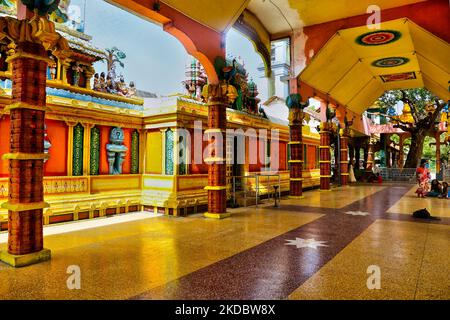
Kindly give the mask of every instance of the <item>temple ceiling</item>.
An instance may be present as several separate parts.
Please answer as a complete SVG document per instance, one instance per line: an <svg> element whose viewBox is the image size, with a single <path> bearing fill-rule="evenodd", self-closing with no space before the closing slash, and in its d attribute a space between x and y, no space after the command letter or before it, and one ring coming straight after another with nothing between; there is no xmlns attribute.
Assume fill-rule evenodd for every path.
<svg viewBox="0 0 450 320"><path fill-rule="evenodd" d="M198 0L194 1L178 0L162 0L162 2L188 16L192 19L213 29L219 32L223 32L229 30L245 9L250 1L251 0Z"/></svg>
<svg viewBox="0 0 450 320"><path fill-rule="evenodd" d="M357 1L351 0L256 0L251 0L247 9L254 13L264 24L267 30L273 35L286 33L304 26L308 26L345 18L353 16L366 14L367 8L375 3L373 0L359 0ZM376 4L382 9L388 9L419 2L427 1L425 0L377 0Z"/></svg>
<svg viewBox="0 0 450 320"><path fill-rule="evenodd" d="M299 76L301 81L332 98L356 113L362 113L378 98L387 90L426 87L440 98L446 100L450 99L450 93L448 89L448 82L450 78L450 44L430 33L409 20L404 18L382 23L380 30L369 30L366 26L342 30L338 31L319 52Z"/></svg>
<svg viewBox="0 0 450 320"><path fill-rule="evenodd" d="M273 35L285 33L301 27L322 23L353 16L365 14L369 6L374 4L374 0L342 0L338 1L334 0L213 0L198 0L194 1L178 0L162 0L162 2L188 16L194 20L211 28L219 32L227 31L234 23L245 9L251 11L263 24L266 29ZM387 9L424 1L427 0L377 0L376 3L381 9Z"/></svg>

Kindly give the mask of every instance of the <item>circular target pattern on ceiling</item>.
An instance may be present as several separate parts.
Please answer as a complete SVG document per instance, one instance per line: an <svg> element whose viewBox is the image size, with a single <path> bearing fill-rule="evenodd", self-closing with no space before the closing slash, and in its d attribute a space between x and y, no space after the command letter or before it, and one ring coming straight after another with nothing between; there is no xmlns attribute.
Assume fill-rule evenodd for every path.
<svg viewBox="0 0 450 320"><path fill-rule="evenodd" d="M407 64L410 60L408 58L404 57L388 57L390 58L385 58L377 60L372 63L372 66L382 68L396 67Z"/></svg>
<svg viewBox="0 0 450 320"><path fill-rule="evenodd" d="M377 30L379 31L375 31L363 34L356 39L356 42L361 45L368 46L375 46L388 44L396 41L401 38L401 33L397 31L391 30Z"/></svg>

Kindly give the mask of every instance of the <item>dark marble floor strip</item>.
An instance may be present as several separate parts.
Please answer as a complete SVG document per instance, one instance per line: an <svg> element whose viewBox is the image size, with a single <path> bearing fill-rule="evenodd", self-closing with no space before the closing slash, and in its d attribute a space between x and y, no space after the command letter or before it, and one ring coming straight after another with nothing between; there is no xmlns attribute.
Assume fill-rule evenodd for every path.
<svg viewBox="0 0 450 320"><path fill-rule="evenodd" d="M378 218L382 215L410 189L406 188L384 189L361 200L355 202L341 209L325 215L318 219L235 255L206 267L159 287L132 298L133 299L209 299L284 299L334 257ZM286 246L286 240L295 240L296 238L311 239L326 241L326 247L320 247L316 250L311 248L304 248L298 249L294 246ZM343 214L349 210L359 210L371 212L371 216L354 216Z"/></svg>

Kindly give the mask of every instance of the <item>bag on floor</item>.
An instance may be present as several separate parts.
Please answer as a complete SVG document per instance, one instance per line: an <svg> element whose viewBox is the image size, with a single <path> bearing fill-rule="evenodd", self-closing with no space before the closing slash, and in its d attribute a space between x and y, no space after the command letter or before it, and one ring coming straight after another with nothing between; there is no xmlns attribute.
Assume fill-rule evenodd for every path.
<svg viewBox="0 0 450 320"><path fill-rule="evenodd" d="M420 209L422 210L418 210L413 213L413 217L415 218L424 219L436 220L440 220L441 219L431 216L427 209Z"/></svg>

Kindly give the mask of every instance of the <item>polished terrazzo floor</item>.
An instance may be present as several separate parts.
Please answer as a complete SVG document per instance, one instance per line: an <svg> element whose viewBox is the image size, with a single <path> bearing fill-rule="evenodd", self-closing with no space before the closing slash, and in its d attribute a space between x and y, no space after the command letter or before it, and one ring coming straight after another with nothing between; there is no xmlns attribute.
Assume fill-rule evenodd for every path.
<svg viewBox="0 0 450 320"><path fill-rule="evenodd" d="M52 261L20 269L14 269L0 263L0 299L450 299L450 200L428 199L432 214L443 218L439 221L426 222L414 220L409 214L416 205L412 185L368 185L339 188L330 192L308 191L303 200L284 199L280 208L275 208L270 204L247 208L232 209L233 217L220 221L205 219L200 215L178 218L161 216L100 226L64 233L50 233L45 238L45 246L52 250ZM378 265L381 271L381 290L369 290L366 285L369 265ZM78 265L81 271L81 290L67 289L67 268L71 265Z"/></svg>

